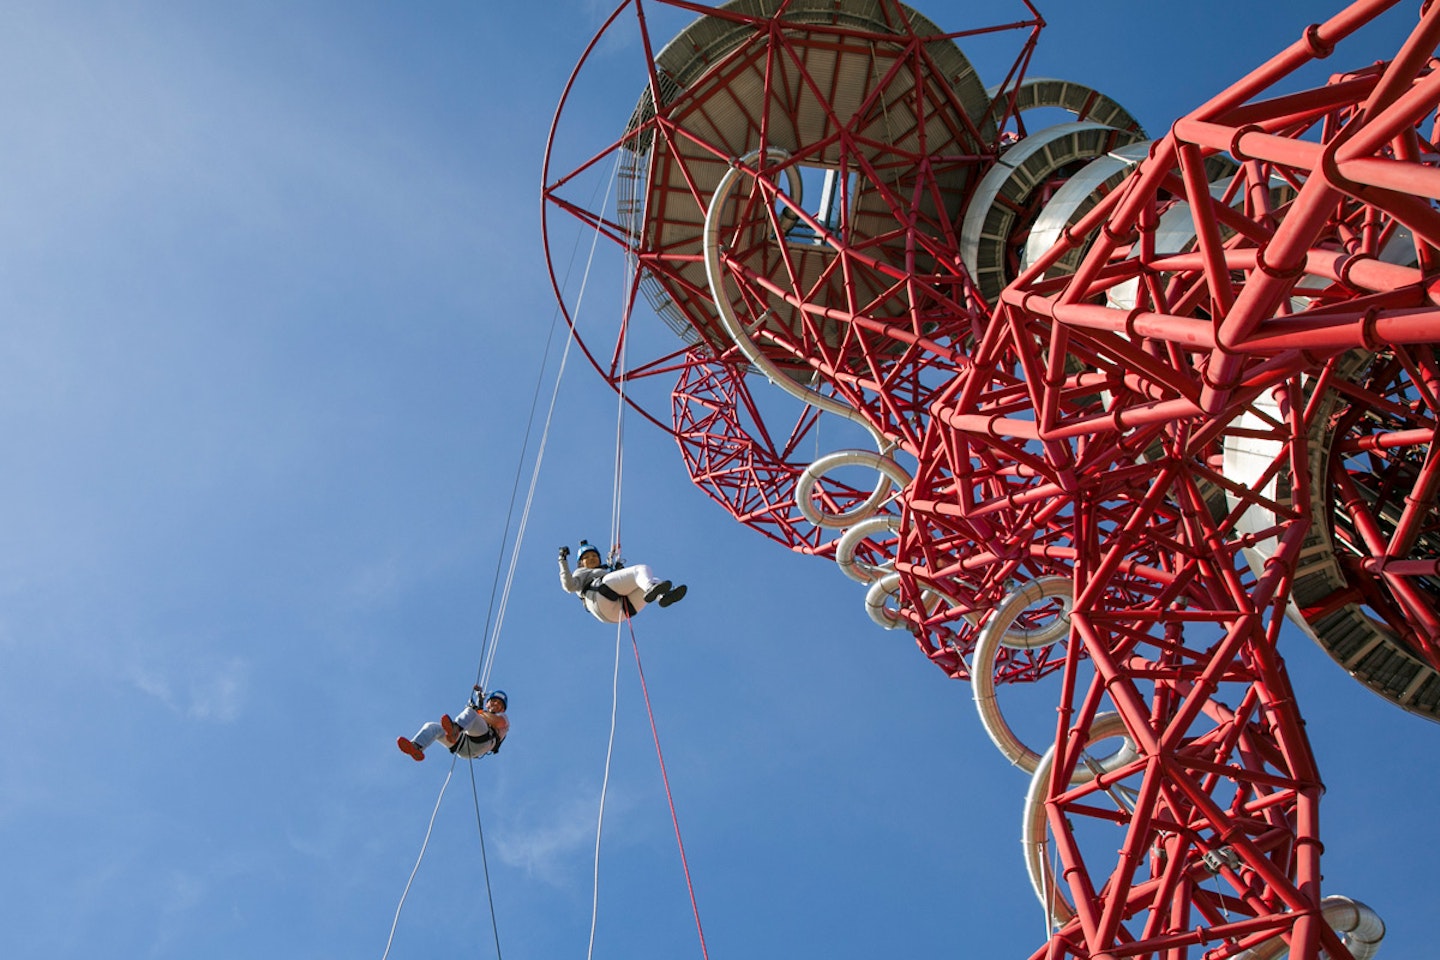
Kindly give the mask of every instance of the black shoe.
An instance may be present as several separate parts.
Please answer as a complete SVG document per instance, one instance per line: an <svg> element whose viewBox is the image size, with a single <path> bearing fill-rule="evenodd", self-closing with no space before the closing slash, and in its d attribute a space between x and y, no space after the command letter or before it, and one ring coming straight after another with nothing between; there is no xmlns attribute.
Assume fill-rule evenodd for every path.
<svg viewBox="0 0 1440 960"><path fill-rule="evenodd" d="M659 606L663 608L667 607L681 600L686 595L687 589L686 585L682 584L672 590L668 590L665 594L659 601Z"/></svg>
<svg viewBox="0 0 1440 960"><path fill-rule="evenodd" d="M645 593L644 597L645 603L650 603L669 594L672 586L671 581L665 580L654 585ZM666 605L662 599L661 606Z"/></svg>

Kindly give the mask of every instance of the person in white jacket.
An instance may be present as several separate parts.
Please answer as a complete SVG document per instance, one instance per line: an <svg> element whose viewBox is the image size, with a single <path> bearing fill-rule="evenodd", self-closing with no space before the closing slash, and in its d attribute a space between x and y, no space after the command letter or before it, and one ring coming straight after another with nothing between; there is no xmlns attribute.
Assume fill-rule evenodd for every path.
<svg viewBox="0 0 1440 960"><path fill-rule="evenodd" d="M509 721L507 716L508 698L500 689L484 695L477 684L468 704L453 720L447 713L439 722L426 722L411 740L400 736L397 741L398 748L418 762L424 760L426 749L438 740L444 742L450 752L471 760L498 751L508 733Z"/></svg>
<svg viewBox="0 0 1440 960"><path fill-rule="evenodd" d="M561 546L558 557L560 582L563 589L578 596L592 615L603 622L616 623L627 617L632 617L650 603L657 602L660 607L667 607L683 598L688 590L685 585L673 585L671 581L656 578L648 565L640 564L614 568L605 565L597 548L582 539L578 548L577 567L572 571L568 564L569 546Z"/></svg>

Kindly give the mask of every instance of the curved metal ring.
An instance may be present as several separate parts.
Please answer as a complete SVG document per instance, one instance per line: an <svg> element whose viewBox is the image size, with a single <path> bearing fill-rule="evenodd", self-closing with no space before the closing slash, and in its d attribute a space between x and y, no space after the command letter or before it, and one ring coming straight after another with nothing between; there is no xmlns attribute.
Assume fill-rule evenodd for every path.
<svg viewBox="0 0 1440 960"><path fill-rule="evenodd" d="M1001 632L999 643L1003 646L1014 649L1034 649L1048 645L1067 635L1069 628L1069 614L1073 606L1073 592L1069 578L1058 576L1038 578L1012 592L995 612L993 622L1004 624L995 628ZM1026 608L1038 602L1051 599L1061 600L1063 610L1049 624L1038 628L1014 627L1010 626Z"/></svg>
<svg viewBox="0 0 1440 960"><path fill-rule="evenodd" d="M1011 630L1011 625L1026 608L1042 600L1064 598L1067 614L1070 607L1071 584L1067 577L1052 576L1039 578L1013 591L995 610L977 640L971 670L973 693L980 719L990 739L1011 763L1028 773L1033 773L1041 760L1041 755L1028 747L1013 733L1001 712L995 692L994 663L1000 646L1028 649L1055 642L1068 632L1069 620L1065 614L1056 617L1054 623L1035 630ZM1124 749L1101 761L1098 768L1103 772L1108 772L1133 759L1133 753ZM1088 768L1076 771L1072 783L1083 783L1096 775Z"/></svg>
<svg viewBox="0 0 1440 960"><path fill-rule="evenodd" d="M906 621L896 612L888 607L887 600L899 592L900 577L899 573L890 573L875 580L866 594L866 610L871 619L886 630L898 629L907 626ZM947 602L952 606L959 606L958 601L932 588L922 588L921 601L926 617L933 614L938 608L941 602Z"/></svg>
<svg viewBox="0 0 1440 960"><path fill-rule="evenodd" d="M846 577L861 583L872 583L887 573L894 561L881 566L862 563L855 560L854 554L861 541L880 533L898 534L900 519L892 515L871 516L849 528L837 541L835 560Z"/></svg>
<svg viewBox="0 0 1440 960"><path fill-rule="evenodd" d="M844 528L872 516L890 494L891 485L905 487L912 479L909 473L891 458L877 452L852 448L832 452L819 458L806 467L796 482L795 502L802 515L817 527ZM847 511L828 515L821 514L811 501L814 486L823 475L841 466L866 466L876 470L882 475L873 493L861 504Z"/></svg>
<svg viewBox="0 0 1440 960"><path fill-rule="evenodd" d="M1044 799L1049 785L1054 749L1053 744L1039 760L1033 772L1025 801L1021 842L1027 869L1034 891L1056 924L1064 924L1076 915L1074 909L1056 890L1054 876L1044 855L1045 838L1048 825ZM1126 735L1127 731L1120 714L1115 713L1098 714L1091 723L1087 745L1103 739ZM1138 755L1127 736L1124 746L1099 766L1117 769L1121 764L1113 761L1124 754L1127 763ZM1078 777L1081 771L1077 768L1077 774L1070 782L1084 782ZM1093 779L1094 774L1086 767L1087 779Z"/></svg>

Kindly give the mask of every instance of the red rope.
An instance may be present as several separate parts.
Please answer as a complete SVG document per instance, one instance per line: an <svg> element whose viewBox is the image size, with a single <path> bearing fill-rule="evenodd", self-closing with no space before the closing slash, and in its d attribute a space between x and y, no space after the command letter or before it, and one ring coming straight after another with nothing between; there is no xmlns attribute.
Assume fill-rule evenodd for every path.
<svg viewBox="0 0 1440 960"><path fill-rule="evenodd" d="M674 827L681 860L703 957L708 960L708 953L693 886L684 847L675 807L649 696L634 630L633 621L627 617L639 677L659 762L660 769Z"/></svg>

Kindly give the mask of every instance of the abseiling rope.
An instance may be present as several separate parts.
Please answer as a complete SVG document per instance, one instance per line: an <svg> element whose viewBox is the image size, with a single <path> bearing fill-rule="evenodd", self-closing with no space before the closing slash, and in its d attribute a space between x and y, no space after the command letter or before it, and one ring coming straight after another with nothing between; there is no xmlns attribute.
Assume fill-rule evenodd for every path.
<svg viewBox="0 0 1440 960"><path fill-rule="evenodd" d="M623 374L621 384L617 392L618 401L615 452L614 456L611 525L610 533L611 541L612 559L618 559L621 543L621 510L623 475L624 426L623 405L625 401Z"/></svg>
<svg viewBox="0 0 1440 960"><path fill-rule="evenodd" d="M633 621L627 618L626 622L630 625L631 640L637 669L667 800L671 815L683 871L696 924L699 941L703 957L708 960L708 952L699 913L698 907L673 798L650 699L634 631Z"/></svg>
<svg viewBox="0 0 1440 960"><path fill-rule="evenodd" d="M598 919L598 904L600 877L600 855L606 800L615 740L618 699L618 680L623 626L628 625L633 652L666 797L677 842L682 868L696 926L699 943L704 960L708 960L708 951L693 884L657 727L640 656L632 618L626 618L616 625L616 645L612 684L612 703L609 735L600 797L595 840L592 897L592 913L587 960L592 960Z"/></svg>
<svg viewBox="0 0 1440 960"><path fill-rule="evenodd" d="M504 618L535 493L561 385L571 347L575 341L575 327L580 315L601 231L598 221L594 229L571 321L568 325L566 342L557 372L535 461L502 592L493 628L484 640L475 684L488 690L491 668L502 631ZM607 206L617 178L619 157L607 183L601 209ZM532 398L531 416L527 423L526 446L533 427L535 402ZM514 491L512 487L511 512L514 504ZM552 315L552 336L556 318ZM517 486L521 469L517 466ZM506 530L508 534L509 517L507 513ZM548 358L549 342L547 338L546 354ZM537 377L537 399L540 379Z"/></svg>
<svg viewBox="0 0 1440 960"><path fill-rule="evenodd" d="M476 783L474 771L475 765L472 759L469 765L470 778L478 833L490 915L492 920L492 930L495 942L497 960L502 960L500 940L498 934L498 921L495 910L488 868L488 857L486 852L478 798L478 787Z"/></svg>
<svg viewBox="0 0 1440 960"><path fill-rule="evenodd" d="M592 911L587 960L593 960L598 914L601 843L616 729L620 654L623 627L628 625L639 678L674 829L703 957L708 960L708 953L672 794L635 635L633 619L627 615L616 625L616 643L612 685L612 702L609 733L596 825L592 895ZM617 385L617 399L609 561L619 560L621 548L621 526L624 456L624 421L626 376L626 354L629 330L627 326L621 337L618 360L620 373ZM622 295L627 286L622 283Z"/></svg>
<svg viewBox="0 0 1440 960"><path fill-rule="evenodd" d="M487 691L495 653L498 646L510 595L538 482L560 389L571 346L574 342L573 329L567 339L555 381L522 512L511 554L510 562L500 600L493 631L483 649L475 683Z"/></svg>
<svg viewBox="0 0 1440 960"><path fill-rule="evenodd" d="M600 877L600 854L606 801L615 739L618 704L618 684L622 633L621 623L617 623L614 665L612 677L612 703L609 732L596 825L592 888L592 914L586 960L592 960L598 919L598 904ZM622 333L620 349L620 378L617 395L616 433L610 526L610 554L607 560L618 559L620 547L620 512L623 454L623 426L625 371L625 348L628 338L628 328ZM627 284L621 283L622 294ZM618 173L618 154L616 169Z"/></svg>
<svg viewBox="0 0 1440 960"><path fill-rule="evenodd" d="M624 409L626 401L625 393L627 373L626 364L629 328L628 323L622 333L619 349L619 364L620 374L617 386L617 402L615 444L613 465L612 503L610 536L612 561L619 558L621 547L621 512L623 481L624 439ZM622 283L622 294L629 285Z"/></svg>
<svg viewBox="0 0 1440 960"><path fill-rule="evenodd" d="M502 549L498 552L487 611L485 627L482 633L482 645L475 683L480 686L482 675L486 674L490 632L495 612L497 591L500 582L503 556L503 544L508 542L525 457L528 452L543 382L544 371L547 366L558 316L558 307L549 329L527 419L526 431L512 484L502 536ZM563 374L568 357L570 342L568 338L561 360L556 389ZM513 554L506 582L506 597L512 579L516 561ZM555 402L552 396L552 411Z"/></svg>
<svg viewBox="0 0 1440 960"><path fill-rule="evenodd" d="M387 960L392 946L400 915L428 846L439 809L449 783L458 757L452 758L450 768L437 796L419 854L405 886L396 909L385 948L381 960Z"/></svg>
<svg viewBox="0 0 1440 960"><path fill-rule="evenodd" d="M609 735L599 802L594 853L592 896L592 915L587 953L587 960L592 960L598 916L598 902L601 838L603 830L605 807L615 738L618 701L618 683L621 642L621 625L617 623L614 667L612 679L612 704Z"/></svg>

